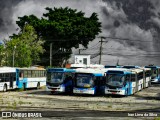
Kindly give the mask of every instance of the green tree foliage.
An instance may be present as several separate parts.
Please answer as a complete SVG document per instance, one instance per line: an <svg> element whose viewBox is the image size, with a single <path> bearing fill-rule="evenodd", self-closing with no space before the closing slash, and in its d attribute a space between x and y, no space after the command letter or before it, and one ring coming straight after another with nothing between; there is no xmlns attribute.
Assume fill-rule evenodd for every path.
<svg viewBox="0 0 160 120"><path fill-rule="evenodd" d="M94 40L97 34L98 35L101 31L101 24L102 23L98 22L98 17L96 13L92 13L91 17L86 17L84 13L81 11L78 12L77 10L68 8L69 7L63 8L54 8L54 9L46 7L47 13L43 14L43 17L40 19L33 15L19 17L19 21L17 21L18 26L22 29L25 24L27 23L33 26L38 34L38 36L43 38L43 39L47 41L45 42L44 47L46 51L44 55L42 56L41 57L41 64L45 65L49 65L49 53L50 43L53 43L53 65L57 66L58 65L62 65L64 61L68 60L72 52L72 50L71 50L73 47L78 48L80 44L86 47L90 41Z"/></svg>
<svg viewBox="0 0 160 120"><path fill-rule="evenodd" d="M22 31L17 35L13 35L11 38L11 40L6 43L6 47L7 53L6 53L8 57L7 60L7 65L12 66L13 64L13 57L15 62L14 65L14 66L19 67L28 67L34 64L36 64L37 61L39 61L39 55L43 53L44 51L43 47L42 46L44 42L40 39L38 39L38 37L33 27L29 25L25 25Z"/></svg>

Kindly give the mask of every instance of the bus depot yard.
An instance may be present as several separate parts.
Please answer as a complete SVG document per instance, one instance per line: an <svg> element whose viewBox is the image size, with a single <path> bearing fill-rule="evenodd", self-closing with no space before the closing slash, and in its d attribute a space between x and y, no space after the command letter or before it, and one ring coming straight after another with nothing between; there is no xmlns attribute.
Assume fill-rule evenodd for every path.
<svg viewBox="0 0 160 120"><path fill-rule="evenodd" d="M87 115L87 111L92 117L99 115L94 113L109 111L116 111L137 112L149 112L153 115L152 118L156 117L157 116L151 113L154 112L159 112L160 114L160 85L158 84L154 84L150 87L146 88L130 96L100 96L82 95L78 95L56 94L52 94L49 92L44 89L46 88L42 88L38 90L32 89L24 91L16 91L0 92L0 107L1 111L57 111L55 115L53 116L61 116L65 117L70 116L82 116L80 117ZM62 112L66 112L68 111L72 111L71 114L65 114Z"/></svg>

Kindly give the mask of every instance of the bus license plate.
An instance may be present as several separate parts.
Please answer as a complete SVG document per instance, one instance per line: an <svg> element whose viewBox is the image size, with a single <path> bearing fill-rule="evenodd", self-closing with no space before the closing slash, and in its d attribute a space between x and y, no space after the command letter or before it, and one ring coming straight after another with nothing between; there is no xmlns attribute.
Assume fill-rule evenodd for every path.
<svg viewBox="0 0 160 120"><path fill-rule="evenodd" d="M80 90L80 93L83 93L83 90Z"/></svg>

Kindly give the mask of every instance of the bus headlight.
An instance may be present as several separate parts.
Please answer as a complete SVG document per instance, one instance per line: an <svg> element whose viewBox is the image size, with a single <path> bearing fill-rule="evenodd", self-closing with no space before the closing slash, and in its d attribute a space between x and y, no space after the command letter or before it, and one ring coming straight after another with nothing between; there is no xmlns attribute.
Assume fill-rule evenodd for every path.
<svg viewBox="0 0 160 120"><path fill-rule="evenodd" d="M87 84L85 84L84 87L87 88L91 87L91 85Z"/></svg>

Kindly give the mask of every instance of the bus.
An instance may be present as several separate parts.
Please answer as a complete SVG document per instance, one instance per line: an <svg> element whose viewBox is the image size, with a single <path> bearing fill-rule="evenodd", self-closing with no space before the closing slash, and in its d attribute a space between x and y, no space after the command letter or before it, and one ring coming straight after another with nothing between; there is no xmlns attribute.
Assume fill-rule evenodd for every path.
<svg viewBox="0 0 160 120"><path fill-rule="evenodd" d="M103 69L97 68L96 69L90 68L79 68L81 69L76 69L75 77L74 82L75 82L74 84L73 93L76 94L85 94L92 95L101 94L101 87L105 82L104 77L103 77L106 70L107 69Z"/></svg>
<svg viewBox="0 0 160 120"><path fill-rule="evenodd" d="M145 68L150 68L151 70L151 83L160 83L160 67L158 66L145 66Z"/></svg>
<svg viewBox="0 0 160 120"><path fill-rule="evenodd" d="M2 91L6 92L8 90L14 89L19 88L17 89L23 88L25 90L27 88L32 88L36 87L38 89L43 86L45 86L46 81L45 70L46 69L28 68L21 68L5 67L1 67L0 70L0 91Z"/></svg>
<svg viewBox="0 0 160 120"><path fill-rule="evenodd" d="M73 79L75 71L74 69L60 68L51 68L47 69L47 76L46 87L46 91L50 91L52 94L55 93L72 93L73 91Z"/></svg>
<svg viewBox="0 0 160 120"><path fill-rule="evenodd" d="M146 87L148 87L149 83L148 77L148 75L150 79L151 73L150 75L149 70L137 69L138 68L133 69L117 68L117 70L115 69L111 70L111 69L107 71L105 75L106 77L106 82L104 92L106 94L123 95L125 96L134 94L135 93L141 90ZM146 74L147 76L147 77L145 76ZM146 83L147 81L148 83Z"/></svg>
<svg viewBox="0 0 160 120"><path fill-rule="evenodd" d="M41 89L39 88L46 85L46 70L43 68L18 68L16 69L17 77L16 84L19 89L23 88L25 90L28 88L34 88Z"/></svg>
<svg viewBox="0 0 160 120"><path fill-rule="evenodd" d="M16 81L17 78L16 75L17 77L16 68L8 67L0 67L0 91L2 91L7 92L5 91L17 88Z"/></svg>

